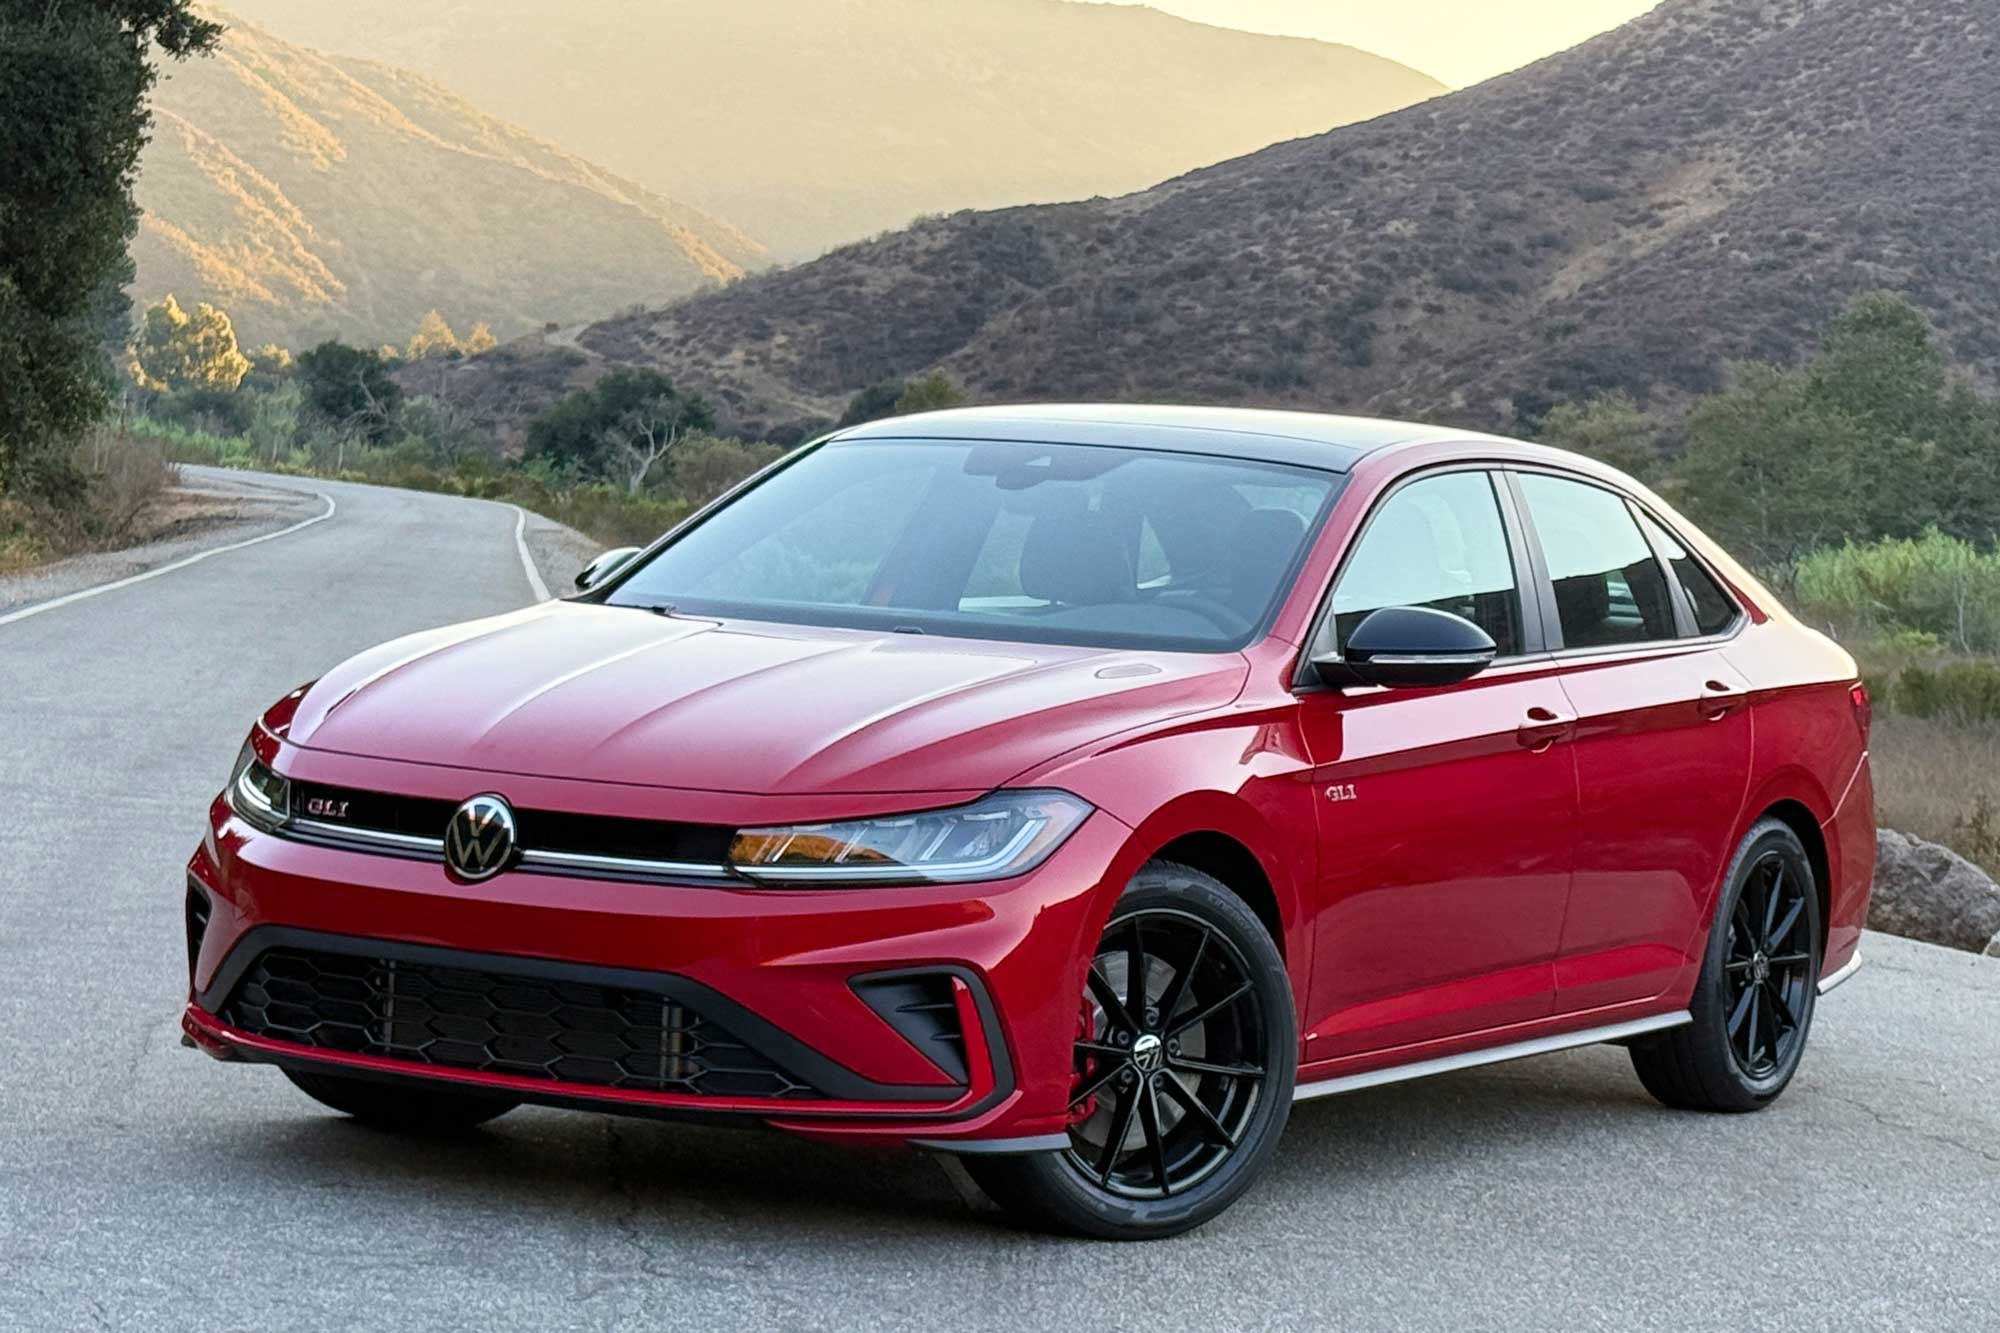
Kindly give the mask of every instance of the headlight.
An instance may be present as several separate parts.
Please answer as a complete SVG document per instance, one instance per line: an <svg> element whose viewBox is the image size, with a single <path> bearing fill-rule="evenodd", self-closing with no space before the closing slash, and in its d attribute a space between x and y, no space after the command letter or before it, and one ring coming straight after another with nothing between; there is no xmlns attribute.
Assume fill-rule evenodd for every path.
<svg viewBox="0 0 2000 1333"><path fill-rule="evenodd" d="M253 744L246 742L235 763L226 796L233 810L247 822L267 831L272 831L282 826L289 817L289 782L257 759Z"/></svg>
<svg viewBox="0 0 2000 1333"><path fill-rule="evenodd" d="M1001 792L969 805L908 815L746 830L737 833L728 852L731 868L758 881L847 884L951 883L1003 879L1027 872L1045 860L1091 814L1091 807L1076 797L1057 791Z"/></svg>

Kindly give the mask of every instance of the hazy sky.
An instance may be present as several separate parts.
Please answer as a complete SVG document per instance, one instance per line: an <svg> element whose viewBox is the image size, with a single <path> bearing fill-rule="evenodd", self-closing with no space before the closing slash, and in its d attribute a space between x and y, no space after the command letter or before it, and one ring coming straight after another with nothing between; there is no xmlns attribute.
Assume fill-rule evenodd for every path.
<svg viewBox="0 0 2000 1333"><path fill-rule="evenodd" d="M1349 44L1406 63L1453 86L1467 86L1579 43L1654 7L1658 0L1144 0L1152 7L1196 21L1254 31L1311 37ZM1138 0L1107 0L1112 3L1134 3Z"/></svg>

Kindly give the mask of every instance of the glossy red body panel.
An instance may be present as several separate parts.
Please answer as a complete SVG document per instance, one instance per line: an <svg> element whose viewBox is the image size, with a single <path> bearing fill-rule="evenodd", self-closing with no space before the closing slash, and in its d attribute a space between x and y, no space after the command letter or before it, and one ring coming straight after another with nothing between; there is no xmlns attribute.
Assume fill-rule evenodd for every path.
<svg viewBox="0 0 2000 1333"><path fill-rule="evenodd" d="M492 790L525 808L742 826L880 814L957 803L1004 786L1066 789L1097 807L1081 829L1034 872L992 885L814 890L618 883L512 872L472 887L431 863L334 850L256 832L218 801L189 872L214 898L193 981L197 996L246 931L264 923L484 952L681 974L719 991L846 1068L880 1084L944 1085L948 1080L854 995L854 974L915 963L968 969L993 998L1000 1044L1017 1077L1004 1099L980 1107L989 1060L958 1102L719 1106L711 1099L563 1088L607 1108L727 1110L827 1137L1013 1138L1063 1129L1082 974L1122 886L1161 849L1234 847L1254 867L1234 884L1274 918L1298 1007L1303 1082L1682 1009L1692 988L1722 869L1750 824L1778 810L1814 841L1828 880L1826 971L1848 961L1865 920L1874 836L1865 736L1850 699L1853 660L1790 616L1742 568L1628 479L1566 454L1475 438L1385 447L1360 459L1266 635L1238 654L1119 652L669 618L563 603L399 641L353 659L268 714L259 753L292 778L449 801ZM1727 638L1624 653L1562 654L1503 664L1457 688L1404 691L1301 689L1300 655L1342 557L1384 490L1420 468L1483 462L1560 466L1622 488L1660 515L1735 589L1749 613ZM190 1003L188 1029L212 1053L367 1062L309 1050L275 1051ZM424 1069L445 1081L509 1086L505 1079Z"/></svg>

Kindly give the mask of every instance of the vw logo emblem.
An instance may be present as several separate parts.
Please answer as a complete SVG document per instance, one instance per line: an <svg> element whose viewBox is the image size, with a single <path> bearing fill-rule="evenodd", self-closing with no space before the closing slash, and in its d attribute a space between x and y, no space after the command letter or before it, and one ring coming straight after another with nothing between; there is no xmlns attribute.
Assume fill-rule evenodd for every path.
<svg viewBox="0 0 2000 1333"><path fill-rule="evenodd" d="M470 798L456 810L447 825L444 848L447 865L459 877L470 882L482 881L498 874L508 866L514 854L517 836L513 812L505 800L494 793Z"/></svg>
<svg viewBox="0 0 2000 1333"><path fill-rule="evenodd" d="M1133 1063L1142 1074L1151 1074L1159 1070L1162 1064L1163 1050L1160 1038L1154 1034L1148 1033L1140 1036L1134 1041L1132 1048Z"/></svg>

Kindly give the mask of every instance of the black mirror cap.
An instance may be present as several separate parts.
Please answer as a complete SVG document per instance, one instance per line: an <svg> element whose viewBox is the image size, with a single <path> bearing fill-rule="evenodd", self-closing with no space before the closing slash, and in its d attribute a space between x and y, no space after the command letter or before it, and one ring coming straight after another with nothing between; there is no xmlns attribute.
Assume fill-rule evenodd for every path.
<svg viewBox="0 0 2000 1333"><path fill-rule="evenodd" d="M1434 687L1460 683L1482 672L1497 657L1497 645L1483 629L1463 617L1426 607L1388 607L1372 612L1350 633L1344 656L1328 653L1312 659L1321 681L1332 686L1356 684L1390 687Z"/></svg>
<svg viewBox="0 0 2000 1333"><path fill-rule="evenodd" d="M603 581L643 550L639 547L622 547L605 552L596 558L577 575L574 582L577 590L586 590Z"/></svg>

